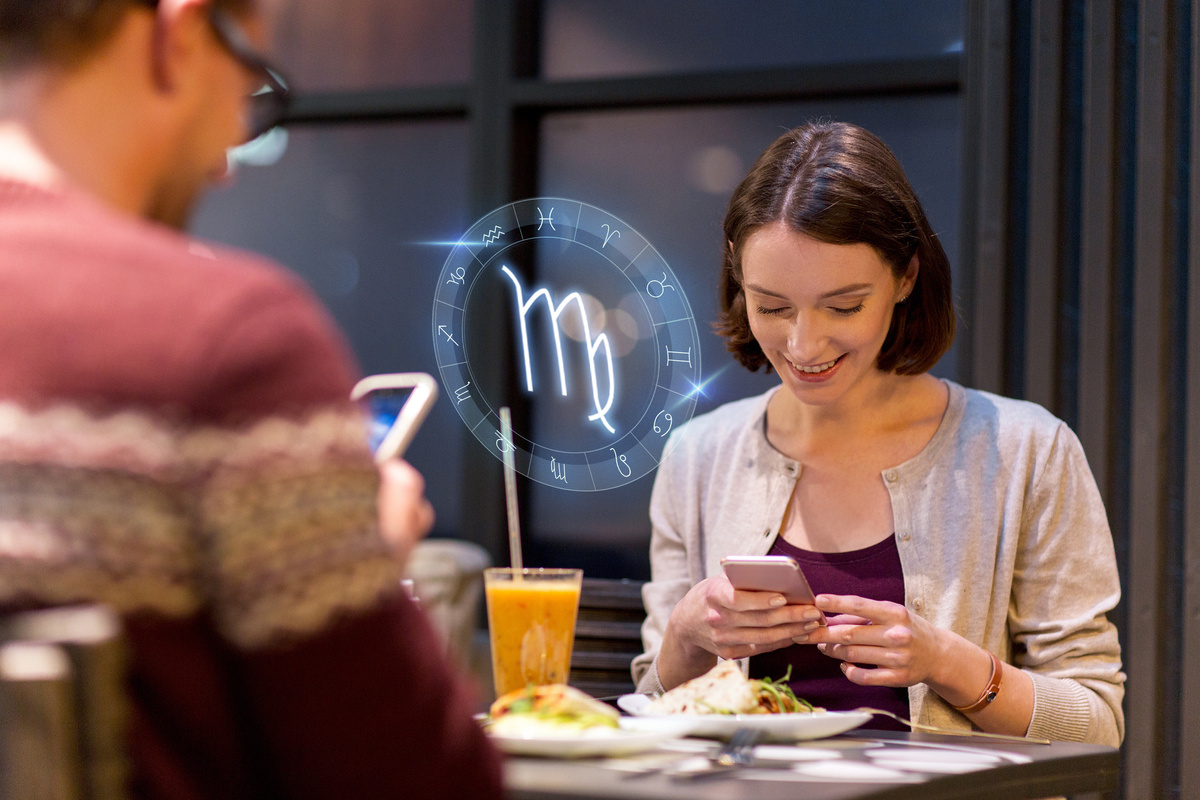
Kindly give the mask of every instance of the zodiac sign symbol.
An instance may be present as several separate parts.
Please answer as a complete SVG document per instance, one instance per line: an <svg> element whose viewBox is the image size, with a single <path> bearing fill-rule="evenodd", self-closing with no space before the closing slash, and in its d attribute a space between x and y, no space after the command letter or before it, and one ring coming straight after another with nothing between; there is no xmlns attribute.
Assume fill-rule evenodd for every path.
<svg viewBox="0 0 1200 800"><path fill-rule="evenodd" d="M469 399L471 396L470 392L468 388L471 382L469 381L458 389L455 392L457 399L457 404L461 404L465 400Z"/></svg>
<svg viewBox="0 0 1200 800"><path fill-rule="evenodd" d="M667 348L667 359L666 363L669 364L677 362L682 363L687 363L688 366L691 366L691 349L690 347L685 351L674 351Z"/></svg>
<svg viewBox="0 0 1200 800"><path fill-rule="evenodd" d="M604 239L602 246L603 247L607 245L611 237L615 236L619 238L621 237L620 231L612 229L609 224L605 223L601 227L608 229L608 232Z"/></svg>
<svg viewBox="0 0 1200 800"><path fill-rule="evenodd" d="M506 266L502 266L502 270L511 280L515 287L521 334L527 390L533 392L533 383L527 327L527 316L530 309L539 298L543 296L550 311L554 342L557 356L561 396L568 396L560 330L558 320L570 302L576 303L581 320L587 352L593 400L596 412L588 417L589 421L599 420L610 433L616 433L606 417L614 401L615 385L613 358L608 338L603 332L593 339L585 307L579 292L571 292L556 306L550 292L544 288L536 290L526 301L520 279ZM607 400L601 404L596 366L596 355L603 346L607 370Z"/></svg>
<svg viewBox="0 0 1200 800"><path fill-rule="evenodd" d="M444 325L439 325L438 329L439 333L446 336L448 341L452 343L457 346L459 346L457 342L453 337L451 333L448 331Z"/></svg>
<svg viewBox="0 0 1200 800"><path fill-rule="evenodd" d="M485 248L505 234L504 233L499 225L497 225L490 231L483 236L483 240Z"/></svg>
<svg viewBox="0 0 1200 800"><path fill-rule="evenodd" d="M610 450L614 455L618 471L623 477L628 478L630 477L632 471L627 462L627 458L624 454L618 455L615 449L610 447Z"/></svg>
<svg viewBox="0 0 1200 800"><path fill-rule="evenodd" d="M556 458L552 457L550 466L551 472L554 478L560 480L565 484L567 483L566 470L566 465L561 463L556 464Z"/></svg>
<svg viewBox="0 0 1200 800"><path fill-rule="evenodd" d="M673 285L666 283L667 277L665 271L662 280L651 280L647 285L647 292L651 297L656 299L662 297L666 289L676 289ZM653 289L656 284L659 288L657 290Z"/></svg>
<svg viewBox="0 0 1200 800"><path fill-rule="evenodd" d="M451 275L447 283L457 285L463 285L465 278L465 269L462 267L458 267Z"/></svg>
<svg viewBox="0 0 1200 800"><path fill-rule="evenodd" d="M654 418L653 431L661 436L665 436L669 431L673 423L673 419L672 415L664 410L662 411ZM663 417L666 426L666 430L661 430L657 420L660 416Z"/></svg>
<svg viewBox="0 0 1200 800"><path fill-rule="evenodd" d="M504 438L501 432L497 430L496 435L497 437L495 445L503 455L513 449L512 444Z"/></svg>
<svg viewBox="0 0 1200 800"><path fill-rule="evenodd" d="M551 230L556 230L553 224L553 208L550 209L549 214L544 216L539 206L536 210L539 217L539 222L537 230L541 230L543 222L550 225Z"/></svg>

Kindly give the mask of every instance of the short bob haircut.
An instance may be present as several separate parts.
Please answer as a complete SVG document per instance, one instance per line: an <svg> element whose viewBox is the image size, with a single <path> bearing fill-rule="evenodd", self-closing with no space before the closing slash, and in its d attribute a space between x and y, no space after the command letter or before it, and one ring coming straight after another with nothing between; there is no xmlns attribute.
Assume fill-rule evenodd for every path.
<svg viewBox="0 0 1200 800"><path fill-rule="evenodd" d="M898 303L876 363L881 371L911 376L928 371L950 347L956 330L949 261L896 157L882 141L866 130L848 123L819 122L803 125L784 134L765 151L733 193L724 221L726 245L720 282L720 320L713 326L727 341L727 349L751 372L765 366L768 373L773 369L751 331L743 288L742 255L747 240L763 227L781 221L792 230L833 245L865 243L873 248L898 278L903 278L914 254L920 263L916 282L906 302Z"/></svg>

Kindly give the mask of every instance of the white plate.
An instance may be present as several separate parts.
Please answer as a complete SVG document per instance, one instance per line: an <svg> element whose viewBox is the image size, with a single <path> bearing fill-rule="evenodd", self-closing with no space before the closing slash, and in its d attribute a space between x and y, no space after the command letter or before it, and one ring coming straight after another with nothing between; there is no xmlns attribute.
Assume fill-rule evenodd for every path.
<svg viewBox="0 0 1200 800"><path fill-rule="evenodd" d="M673 727L666 726L653 730L627 729L623 728L595 731L590 734L565 737L551 736L512 736L488 734L500 750L511 755L556 757L561 758L608 757L628 755L653 749L659 745L685 734L687 728L678 724Z"/></svg>
<svg viewBox="0 0 1200 800"><path fill-rule="evenodd" d="M860 726L871 719L871 714L863 711L737 715L649 715L644 712L652 699L644 694L629 694L618 698L617 705L638 721L627 719L625 723L643 730L653 730L660 726L674 726L684 719L690 724L689 735L710 738L726 739L738 728L748 727L765 731L767 741L790 741L818 739L836 735Z"/></svg>

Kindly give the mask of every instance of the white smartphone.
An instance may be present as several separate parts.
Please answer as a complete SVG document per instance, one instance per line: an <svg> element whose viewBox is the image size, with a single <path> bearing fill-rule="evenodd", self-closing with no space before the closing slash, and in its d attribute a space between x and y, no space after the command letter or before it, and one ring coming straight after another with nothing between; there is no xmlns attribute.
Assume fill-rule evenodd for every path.
<svg viewBox="0 0 1200 800"><path fill-rule="evenodd" d="M722 567L731 584L737 589L742 590L778 592L784 596L790 604L815 604L815 597L797 561L789 556L727 556L721 560Z"/></svg>
<svg viewBox="0 0 1200 800"><path fill-rule="evenodd" d="M351 399L365 404L370 415L369 441L376 463L383 463L389 459L401 457L427 415L437 397L438 391L435 379L426 373L393 373L367 376L356 384L351 393Z"/></svg>

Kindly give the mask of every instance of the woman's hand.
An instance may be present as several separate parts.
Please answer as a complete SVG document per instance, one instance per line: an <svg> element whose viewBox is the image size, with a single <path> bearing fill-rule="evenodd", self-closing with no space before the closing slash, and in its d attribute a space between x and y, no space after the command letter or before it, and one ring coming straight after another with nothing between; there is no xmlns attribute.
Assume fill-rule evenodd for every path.
<svg viewBox="0 0 1200 800"><path fill-rule="evenodd" d="M923 682L952 706L961 707L976 703L992 674L991 658L986 651L955 633L939 628L901 605L858 597L823 594L816 597L816 607L826 612L829 627L816 630L807 637L826 655L841 660L842 671L852 683L870 686L906 687ZM1033 711L1033 683L1028 674L1012 665L1002 664L1002 688L994 702L969 715L973 723L985 731L1020 736L1026 735Z"/></svg>
<svg viewBox="0 0 1200 800"><path fill-rule="evenodd" d="M934 626L902 605L850 596L822 594L816 598L817 606L827 614L828 628L810 633L809 642L816 643L821 652L841 661L841 668L849 680L860 685L905 687L920 683L939 684L943 679L939 672L947 667L947 632Z"/></svg>
<svg viewBox="0 0 1200 800"><path fill-rule="evenodd" d="M767 652L790 645L820 625L821 612L811 605L788 605L783 595L773 592L735 590L722 573L706 579L696 584L676 605L669 619L658 661L658 674L664 690L704 673L715 664L716 658L735 659Z"/></svg>
<svg viewBox="0 0 1200 800"><path fill-rule="evenodd" d="M424 479L416 469L406 462L398 459L391 459L379 466L380 482L377 499L380 530L384 540L391 546L401 569L405 566L413 548L417 542L426 536L433 526L434 514L432 506L424 496Z"/></svg>

